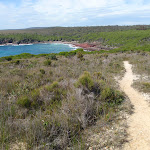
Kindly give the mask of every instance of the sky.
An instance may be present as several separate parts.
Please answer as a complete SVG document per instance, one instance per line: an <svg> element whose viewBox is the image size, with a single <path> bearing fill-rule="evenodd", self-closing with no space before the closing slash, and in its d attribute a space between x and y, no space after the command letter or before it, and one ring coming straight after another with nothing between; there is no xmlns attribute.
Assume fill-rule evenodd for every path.
<svg viewBox="0 0 150 150"><path fill-rule="evenodd" d="M0 0L0 29L19 29L33 27L41 27L64 26L95 26L116 25L136 25L145 24L150 25L150 0Z"/></svg>

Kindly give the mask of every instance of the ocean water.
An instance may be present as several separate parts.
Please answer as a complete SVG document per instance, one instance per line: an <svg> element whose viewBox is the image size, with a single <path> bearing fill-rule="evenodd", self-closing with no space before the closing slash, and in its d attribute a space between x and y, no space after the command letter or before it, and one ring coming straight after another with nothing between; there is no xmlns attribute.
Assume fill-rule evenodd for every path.
<svg viewBox="0 0 150 150"><path fill-rule="evenodd" d="M77 49L76 48L68 44L51 43L46 43L42 44L28 44L12 45L7 46L3 45L0 45L0 57L8 56L13 55L17 55L23 53L37 54L43 54L54 53L65 52L73 50Z"/></svg>

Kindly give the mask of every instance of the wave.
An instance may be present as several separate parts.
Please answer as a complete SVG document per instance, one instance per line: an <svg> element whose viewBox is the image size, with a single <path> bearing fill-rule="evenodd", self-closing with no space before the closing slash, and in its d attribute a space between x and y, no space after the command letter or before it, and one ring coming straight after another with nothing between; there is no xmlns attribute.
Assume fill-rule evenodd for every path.
<svg viewBox="0 0 150 150"><path fill-rule="evenodd" d="M34 45L32 44L19 44L19 46L23 46L30 45Z"/></svg>
<svg viewBox="0 0 150 150"><path fill-rule="evenodd" d="M78 49L79 48L81 47L78 47L72 44L62 43L52 43L55 45L66 45L73 49L74 50Z"/></svg>
<svg viewBox="0 0 150 150"><path fill-rule="evenodd" d="M39 43L42 44L52 44L50 43Z"/></svg>
<svg viewBox="0 0 150 150"><path fill-rule="evenodd" d="M14 45L10 45L13 46L20 46L17 44L12 44Z"/></svg>
<svg viewBox="0 0 150 150"><path fill-rule="evenodd" d="M14 44L12 45L10 46L23 46L34 45L32 44Z"/></svg>
<svg viewBox="0 0 150 150"><path fill-rule="evenodd" d="M66 44L60 43L53 43L51 44L58 45L64 45Z"/></svg>
<svg viewBox="0 0 150 150"><path fill-rule="evenodd" d="M68 44L71 49L72 47L74 51L75 50L79 48L81 48L72 44Z"/></svg>

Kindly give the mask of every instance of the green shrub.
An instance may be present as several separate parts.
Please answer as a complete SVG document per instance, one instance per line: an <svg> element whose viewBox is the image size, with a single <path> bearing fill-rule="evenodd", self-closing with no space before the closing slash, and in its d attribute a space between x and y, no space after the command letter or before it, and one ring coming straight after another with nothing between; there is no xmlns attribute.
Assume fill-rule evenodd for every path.
<svg viewBox="0 0 150 150"><path fill-rule="evenodd" d="M106 101L109 105L113 105L112 106L121 104L121 103L124 99L124 97L120 92L115 90L108 87L106 87L106 89L105 87L101 93L101 98Z"/></svg>
<svg viewBox="0 0 150 150"><path fill-rule="evenodd" d="M30 95L31 95L32 103L31 102L31 107L37 108L38 106L42 105L42 101L40 99L40 90L38 89L36 89L32 91Z"/></svg>
<svg viewBox="0 0 150 150"><path fill-rule="evenodd" d="M53 94L52 93L52 98L51 98L53 101L58 100L62 100L62 97L66 96L66 90L61 87L57 81L54 81L51 85L45 86L45 88L48 92L52 92Z"/></svg>
<svg viewBox="0 0 150 150"><path fill-rule="evenodd" d="M93 76L94 75L95 78L96 76L96 79L102 79L103 77L102 78L102 73L100 72L94 72Z"/></svg>
<svg viewBox="0 0 150 150"><path fill-rule="evenodd" d="M45 90L52 91L54 90L52 89L58 88L59 85L57 81L54 81L51 85L44 87L47 89Z"/></svg>
<svg viewBox="0 0 150 150"><path fill-rule="evenodd" d="M83 54L79 51L77 54L77 58L80 58L78 59L83 60Z"/></svg>
<svg viewBox="0 0 150 150"><path fill-rule="evenodd" d="M16 60L12 63L16 63L14 64L18 65L20 64L20 60Z"/></svg>
<svg viewBox="0 0 150 150"><path fill-rule="evenodd" d="M18 65L20 64L20 60L16 60L15 64Z"/></svg>
<svg viewBox="0 0 150 150"><path fill-rule="evenodd" d="M38 89L36 89L31 92L31 96L32 100L34 100L38 99L38 98L40 95L40 90Z"/></svg>
<svg viewBox="0 0 150 150"><path fill-rule="evenodd" d="M23 59L30 58L34 57L34 55L29 53L23 53L18 55L12 56L14 60L15 59Z"/></svg>
<svg viewBox="0 0 150 150"><path fill-rule="evenodd" d="M65 79L62 77L61 76L58 80L59 82Z"/></svg>
<svg viewBox="0 0 150 150"><path fill-rule="evenodd" d="M46 73L44 69L40 69L41 74L45 74Z"/></svg>
<svg viewBox="0 0 150 150"><path fill-rule="evenodd" d="M17 101L17 104L21 106L26 108L30 108L31 104L31 103L30 99L26 96L24 96L20 97Z"/></svg>
<svg viewBox="0 0 150 150"><path fill-rule="evenodd" d="M55 54L52 54L48 56L47 57L48 60L50 58L52 60L58 60Z"/></svg>
<svg viewBox="0 0 150 150"><path fill-rule="evenodd" d="M108 53L107 55L106 53L102 55L103 57L108 58Z"/></svg>
<svg viewBox="0 0 150 150"><path fill-rule="evenodd" d="M12 59L11 55L10 57L5 57L5 58L7 61L11 61Z"/></svg>
<svg viewBox="0 0 150 150"><path fill-rule="evenodd" d="M47 60L45 61L44 62L45 67L46 66L50 66L51 64L51 60Z"/></svg>
<svg viewBox="0 0 150 150"><path fill-rule="evenodd" d="M107 99L111 99L112 97L113 92L110 88L106 88L102 91L101 95L103 100L104 99L107 100Z"/></svg>
<svg viewBox="0 0 150 150"><path fill-rule="evenodd" d="M59 55L62 55L66 57L71 57L75 55L76 55L77 51L75 49L74 51L66 52L60 52Z"/></svg>
<svg viewBox="0 0 150 150"><path fill-rule="evenodd" d="M87 88L91 90L94 84L94 83L89 72L85 71L79 78L76 84L78 88L79 87L82 86Z"/></svg>
<svg viewBox="0 0 150 150"><path fill-rule="evenodd" d="M144 83L142 83L144 87L145 88L149 88L150 90L150 83L146 82Z"/></svg>
<svg viewBox="0 0 150 150"><path fill-rule="evenodd" d="M50 73L48 74L53 75L53 72L51 71L48 72Z"/></svg>
<svg viewBox="0 0 150 150"><path fill-rule="evenodd" d="M141 87L143 92L148 93L150 92L150 83L148 82L143 82L145 83L141 83Z"/></svg>

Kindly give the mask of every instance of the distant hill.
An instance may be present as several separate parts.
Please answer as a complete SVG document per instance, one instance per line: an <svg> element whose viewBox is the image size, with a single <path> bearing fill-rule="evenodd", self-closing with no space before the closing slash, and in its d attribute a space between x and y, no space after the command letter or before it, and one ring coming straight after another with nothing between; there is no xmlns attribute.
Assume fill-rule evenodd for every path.
<svg viewBox="0 0 150 150"><path fill-rule="evenodd" d="M11 30L1 30L0 33L0 44L14 43L15 44L33 43L49 41L76 42L80 43L84 43L86 42L91 43L95 42L99 44L97 48L100 49L106 49L119 48L122 50L132 50L132 49L149 51L150 47L150 25L145 25L123 26L119 26L115 25L117 26L100 26L78 27L35 27L27 29Z"/></svg>
<svg viewBox="0 0 150 150"><path fill-rule="evenodd" d="M26 33L36 34L45 35L59 35L59 36L69 33L75 34L78 33L88 33L105 32L119 31L130 30L143 30L150 29L150 25L141 25L125 26L120 26L117 25L113 26L95 26L79 27L33 27L25 29L14 29L4 30L0 30L0 34L9 34Z"/></svg>

